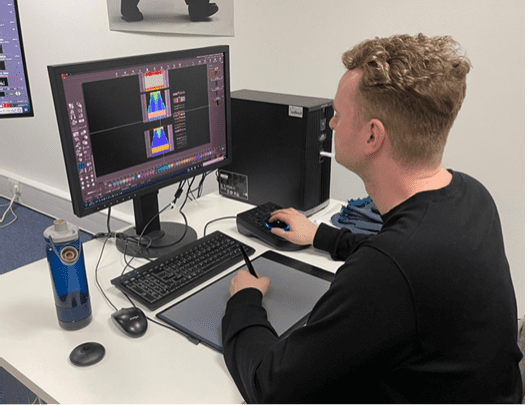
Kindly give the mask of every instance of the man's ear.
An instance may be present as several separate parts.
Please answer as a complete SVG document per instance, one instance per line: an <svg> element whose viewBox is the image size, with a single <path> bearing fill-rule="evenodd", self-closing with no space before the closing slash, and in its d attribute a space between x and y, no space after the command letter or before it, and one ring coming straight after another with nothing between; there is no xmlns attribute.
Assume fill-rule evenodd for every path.
<svg viewBox="0 0 529 406"><path fill-rule="evenodd" d="M372 119L368 122L369 130L365 145L367 154L370 155L377 153L382 147L386 141L387 133L385 128L381 121L377 119Z"/></svg>

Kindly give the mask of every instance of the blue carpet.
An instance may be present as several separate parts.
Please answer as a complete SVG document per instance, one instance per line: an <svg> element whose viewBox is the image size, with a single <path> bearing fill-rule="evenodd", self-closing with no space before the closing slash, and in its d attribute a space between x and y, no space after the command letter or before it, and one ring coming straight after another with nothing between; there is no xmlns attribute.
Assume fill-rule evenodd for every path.
<svg viewBox="0 0 529 406"><path fill-rule="evenodd" d="M42 214L21 205L14 203L13 210L18 217L14 223L4 228L0 228L0 275L30 263L46 257L45 244L43 233L45 229L52 225L55 219ZM0 196L0 220L7 207L9 201ZM82 231L79 232L81 243L91 239L92 235ZM10 223L14 218L11 212L8 212L3 223L0 226Z"/></svg>

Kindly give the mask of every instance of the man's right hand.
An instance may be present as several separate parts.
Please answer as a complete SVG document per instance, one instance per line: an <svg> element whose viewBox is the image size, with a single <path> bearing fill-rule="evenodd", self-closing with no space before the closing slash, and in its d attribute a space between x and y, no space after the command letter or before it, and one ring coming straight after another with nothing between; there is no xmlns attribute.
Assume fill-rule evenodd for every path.
<svg viewBox="0 0 529 406"><path fill-rule="evenodd" d="M307 217L292 208L288 209L281 209L273 212L268 222L279 220L289 225L289 230L285 231L280 228L272 228L271 233L283 238L286 240L299 245L312 245L318 227L312 223Z"/></svg>

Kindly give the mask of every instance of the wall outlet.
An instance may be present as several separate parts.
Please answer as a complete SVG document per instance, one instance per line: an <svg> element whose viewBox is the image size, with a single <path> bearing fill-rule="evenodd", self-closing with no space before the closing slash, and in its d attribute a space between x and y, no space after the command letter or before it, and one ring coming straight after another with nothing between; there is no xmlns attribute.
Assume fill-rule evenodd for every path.
<svg viewBox="0 0 529 406"><path fill-rule="evenodd" d="M12 195L16 196L16 199L18 199L20 195L20 186L18 181L13 180L9 179L9 183L11 187L11 191Z"/></svg>

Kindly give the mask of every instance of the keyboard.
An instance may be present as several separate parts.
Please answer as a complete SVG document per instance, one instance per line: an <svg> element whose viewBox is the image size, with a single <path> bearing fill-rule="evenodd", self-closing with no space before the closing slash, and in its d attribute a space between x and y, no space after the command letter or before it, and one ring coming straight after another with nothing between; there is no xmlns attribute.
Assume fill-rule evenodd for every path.
<svg viewBox="0 0 529 406"><path fill-rule="evenodd" d="M271 227L267 221L270 217L270 213L282 208L275 203L269 202L238 214L236 221L238 231L245 236L256 237L275 248L279 250L290 251L302 250L310 246L308 245L300 245L294 244L286 240L271 233ZM280 227L284 226L276 225Z"/></svg>
<svg viewBox="0 0 529 406"><path fill-rule="evenodd" d="M244 260L240 251L239 244L243 246L248 256L256 253L254 249L219 231L210 234L182 247L171 253L112 280L111 283L124 293L130 296L152 311L157 309L217 275L232 266Z"/></svg>

